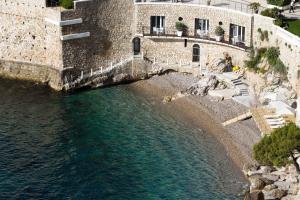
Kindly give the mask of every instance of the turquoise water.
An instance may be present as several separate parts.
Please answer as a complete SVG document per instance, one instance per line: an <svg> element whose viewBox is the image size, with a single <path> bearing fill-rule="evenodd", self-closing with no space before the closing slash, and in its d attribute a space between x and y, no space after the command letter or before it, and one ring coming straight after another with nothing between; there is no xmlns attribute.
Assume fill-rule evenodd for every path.
<svg viewBox="0 0 300 200"><path fill-rule="evenodd" d="M227 157L224 151L211 135L206 133L183 122L178 122L170 116L164 114L150 101L129 91L126 86L120 86L82 92L70 95L52 92L47 89L21 82L14 82L0 79L0 199L94 199L117 200L148 200L171 199L188 200L199 199L203 200L216 199L243 199L237 195L245 183L240 174Z"/></svg>

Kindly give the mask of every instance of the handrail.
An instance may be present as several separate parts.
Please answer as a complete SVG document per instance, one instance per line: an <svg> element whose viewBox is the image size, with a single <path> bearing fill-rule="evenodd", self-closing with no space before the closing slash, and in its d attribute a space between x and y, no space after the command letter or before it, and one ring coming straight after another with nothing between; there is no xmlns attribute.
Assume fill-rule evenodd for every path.
<svg viewBox="0 0 300 200"><path fill-rule="evenodd" d="M208 31L204 31L200 32L196 30L188 31L182 33L182 36L177 35L177 30L174 28L165 27L163 28L158 28L153 30L153 27L147 26L143 26L142 29L142 35L146 37L157 37L166 38L171 37L186 38L199 39L214 42L219 42L213 37L212 37ZM230 37L230 35L225 35L225 36L222 41L218 41L222 44L227 44L241 48L245 49L247 48L245 45L244 41L233 41Z"/></svg>
<svg viewBox="0 0 300 200"><path fill-rule="evenodd" d="M230 9L239 11L247 13L253 13L253 11L250 7L251 2L245 1L225 0L135 0L135 3L139 4L146 3L161 3L159 4L168 3L188 4L200 5L204 5L217 7Z"/></svg>

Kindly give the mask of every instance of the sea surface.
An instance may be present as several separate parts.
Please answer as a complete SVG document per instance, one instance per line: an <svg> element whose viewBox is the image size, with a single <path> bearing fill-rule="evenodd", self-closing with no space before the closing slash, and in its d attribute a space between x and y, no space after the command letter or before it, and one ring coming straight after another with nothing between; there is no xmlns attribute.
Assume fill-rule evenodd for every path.
<svg viewBox="0 0 300 200"><path fill-rule="evenodd" d="M8 80L0 80L0 200L19 199L25 200L32 199L58 199L85 200L89 199L110 200L217 200L227 200L243 199L239 194L246 183L238 169L233 165L222 147L211 135L189 125L185 122L177 121L156 108L154 103L128 90L128 86L119 86L87 91L83 91L73 94L56 93L46 88L27 83Z"/></svg>

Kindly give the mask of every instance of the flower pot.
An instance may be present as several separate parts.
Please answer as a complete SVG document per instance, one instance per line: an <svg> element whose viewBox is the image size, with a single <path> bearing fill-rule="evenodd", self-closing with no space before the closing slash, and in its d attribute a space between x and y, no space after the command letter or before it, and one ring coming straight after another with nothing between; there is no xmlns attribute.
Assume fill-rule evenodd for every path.
<svg viewBox="0 0 300 200"><path fill-rule="evenodd" d="M215 36L216 41L220 42L221 41L223 40L223 36Z"/></svg>
<svg viewBox="0 0 300 200"><path fill-rule="evenodd" d="M177 35L178 37L182 37L183 31L177 31Z"/></svg>

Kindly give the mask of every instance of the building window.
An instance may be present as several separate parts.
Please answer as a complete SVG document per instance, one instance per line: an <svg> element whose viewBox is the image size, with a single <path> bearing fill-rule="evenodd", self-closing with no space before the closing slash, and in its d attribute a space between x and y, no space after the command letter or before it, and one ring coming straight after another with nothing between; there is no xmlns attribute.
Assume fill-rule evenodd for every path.
<svg viewBox="0 0 300 200"><path fill-rule="evenodd" d="M151 16L150 23L151 30L150 28L151 33L155 33L157 34L161 33L164 33L165 29L165 16Z"/></svg>
<svg viewBox="0 0 300 200"><path fill-rule="evenodd" d="M140 54L141 44L140 45L141 42L140 38L136 37L135 37L132 42L133 44L133 49L134 55L139 55Z"/></svg>
<svg viewBox="0 0 300 200"><path fill-rule="evenodd" d="M202 36L206 36L208 34L209 30L209 20L207 19L202 19L196 18L195 21L195 31L196 35L202 37Z"/></svg>
<svg viewBox="0 0 300 200"><path fill-rule="evenodd" d="M194 44L193 47L193 56L192 61L195 62L199 62L200 60L200 46L198 44Z"/></svg>
<svg viewBox="0 0 300 200"><path fill-rule="evenodd" d="M230 24L230 38L231 42L235 44L238 43L244 43L245 41L245 27L233 24Z"/></svg>

